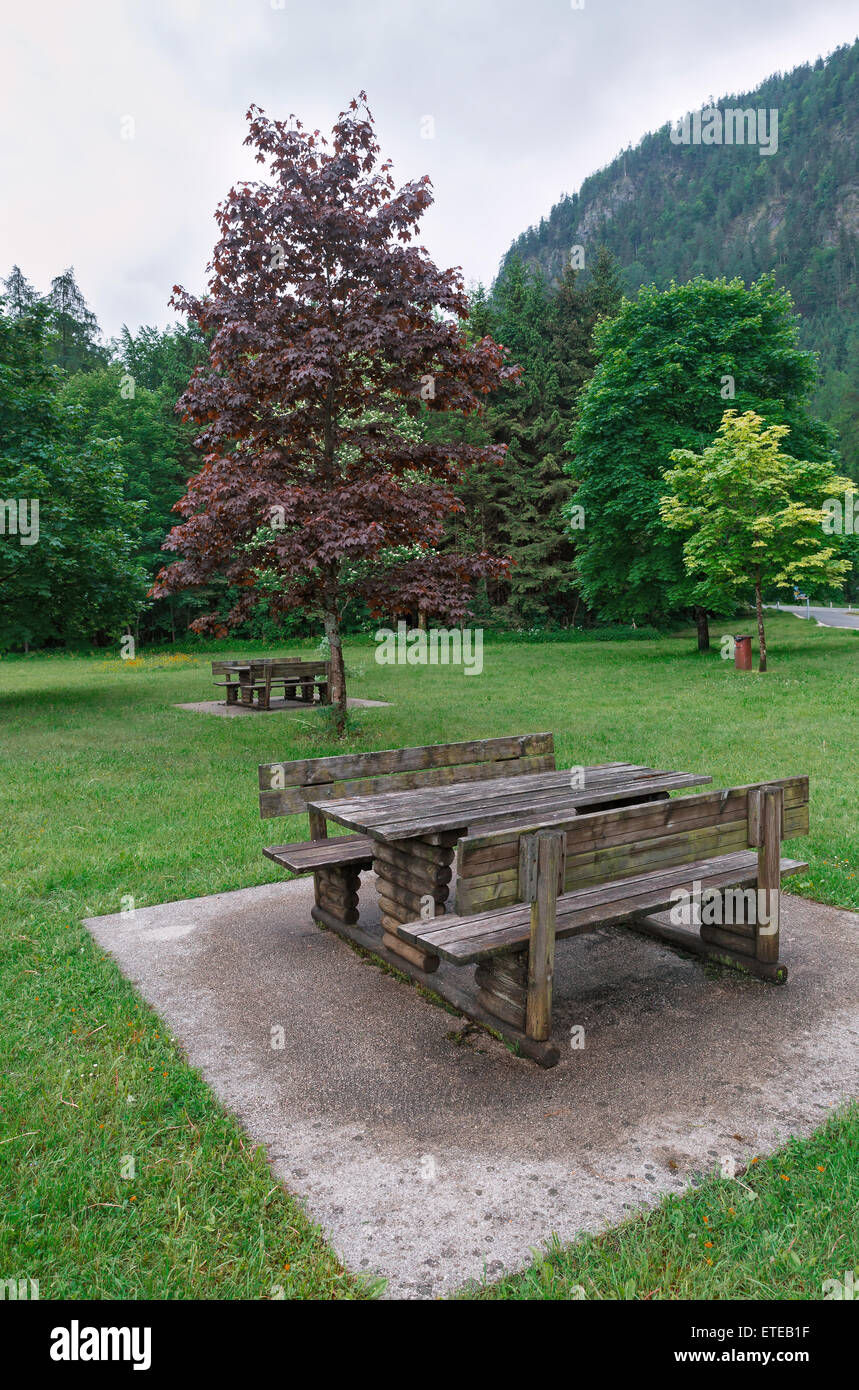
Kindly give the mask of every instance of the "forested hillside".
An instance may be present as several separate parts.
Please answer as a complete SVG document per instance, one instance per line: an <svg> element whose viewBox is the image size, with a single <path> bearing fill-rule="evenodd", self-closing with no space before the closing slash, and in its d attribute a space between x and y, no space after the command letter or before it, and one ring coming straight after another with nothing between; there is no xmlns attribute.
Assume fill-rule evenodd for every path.
<svg viewBox="0 0 859 1390"><path fill-rule="evenodd" d="M778 109L778 149L764 156L757 145L673 144L668 123L617 157L609 166L586 179L578 193L563 198L540 223L520 236L510 250L552 280L559 280L572 246L583 245L586 257L604 242L619 260L625 292L634 293L642 283L686 282L700 273L708 277L741 275L747 283L769 270L791 293L802 319L801 343L820 352L820 377L816 402L818 410L840 433L845 464L855 476L859 460L859 40L814 63L768 78L755 92L722 96L714 104L720 108Z"/></svg>
<svg viewBox="0 0 859 1390"><path fill-rule="evenodd" d="M383 564L473 567L472 618L499 630L637 623L649 627L693 616L702 635L718 605L686 571L683 537L663 524L664 474L676 449L700 453L711 446L728 407L789 428L798 459L827 462L859 482L859 114L859 41L810 66L767 80L756 92L721 98L718 108L778 112L778 135L769 117L770 154L756 144L675 143L667 125L593 177L513 246L490 293L481 284L457 298L462 323L455 351L510 365L480 391L479 409L450 406L435 359L417 388L387 385L367 408L366 430L394 420L407 457L425 461L410 480L416 498L434 476L425 459L461 460L433 538L391 530ZM140 640L176 639L202 612L237 612L251 586L215 568L184 589L153 588L177 505L212 442L198 430L213 417L176 409L197 366L219 386L225 373L205 314L165 331L144 326L106 344L70 266L41 294L16 265L0 285L0 494L16 525L5 538L0 649L99 641L131 624ZM259 571L256 605L244 621L243 635L278 638L316 633L319 613L283 604L284 579ZM439 591L414 580L400 608L415 623L444 617ZM366 593L350 592L340 615L344 631L368 629L375 617ZM42 548L18 540L29 498L41 504ZM818 589L854 599L859 591L859 552L853 544L851 577ZM309 271L307 247L299 240L295 254L296 284ZM316 401L303 378L288 401ZM222 458L232 459L240 435L226 433ZM285 288L262 283L259 303ZM264 508L259 529L276 530ZM272 496L292 496L281 478Z"/></svg>

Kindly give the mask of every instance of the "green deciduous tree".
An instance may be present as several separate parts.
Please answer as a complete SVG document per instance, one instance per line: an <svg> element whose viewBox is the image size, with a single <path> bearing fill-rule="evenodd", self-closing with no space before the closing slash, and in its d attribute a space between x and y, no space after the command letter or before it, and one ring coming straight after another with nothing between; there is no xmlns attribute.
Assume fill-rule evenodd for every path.
<svg viewBox="0 0 859 1390"><path fill-rule="evenodd" d="M683 449L671 451L674 467L664 474L668 493L660 501L661 518L672 531L690 533L683 544L683 561L693 587L693 596L702 606L720 609L737 601L754 586L759 640L759 671L767 671L767 657L762 596L765 588L787 588L796 584L840 587L851 564L844 542L823 532L823 505L826 499L842 496L852 487L849 479L837 476L830 461L800 460L782 451L780 444L791 433L786 425L766 425L760 414L727 410L713 443L699 454Z"/></svg>
<svg viewBox="0 0 859 1390"><path fill-rule="evenodd" d="M0 498L3 502L3 526L0 538L0 648L75 641L115 631L134 617L145 597L146 577L135 556L140 505L126 499L118 442L107 439L75 440L72 416L59 400L60 373L45 361L50 332L50 310L38 303L29 312L13 318L0 312Z"/></svg>
<svg viewBox="0 0 859 1390"><path fill-rule="evenodd" d="M96 438L117 440L118 454L125 478L125 493L128 500L143 502L138 553L152 581L163 565L162 543L175 521L174 504L184 495L185 481L197 462L193 444L197 431L177 418L174 404L196 365L208 358L205 343L197 330L181 327L165 331L145 326L133 335L126 327L112 346L120 361L86 372L77 372L66 379L61 391L61 401L70 408L72 438L79 447ZM192 617L204 601L195 594L150 601L142 618L145 634L150 638L175 633L176 619Z"/></svg>
<svg viewBox="0 0 859 1390"><path fill-rule="evenodd" d="M741 280L697 280L662 291L644 287L634 301L624 301L618 315L599 324L595 332L599 364L583 395L580 416L571 440L569 470L580 485L574 501L586 511L577 565L586 601L605 619L659 623L669 618L694 617L699 625L699 646L707 646L706 609L684 567L680 540L662 521L659 504L664 488L663 473L673 449L700 450L710 444L728 402L738 411L756 410L768 423L788 426L795 453L818 462L832 457L832 432L809 415L807 402L815 377L815 357L797 348L797 326L789 294L766 275L748 288Z"/></svg>

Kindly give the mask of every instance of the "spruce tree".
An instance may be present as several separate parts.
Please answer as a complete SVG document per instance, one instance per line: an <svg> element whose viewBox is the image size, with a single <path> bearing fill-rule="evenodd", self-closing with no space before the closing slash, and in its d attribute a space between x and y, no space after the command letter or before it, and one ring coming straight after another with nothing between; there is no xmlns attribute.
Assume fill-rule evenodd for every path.
<svg viewBox="0 0 859 1390"><path fill-rule="evenodd" d="M37 291L27 280L18 266L14 264L9 276L3 281L5 292L3 296L6 314L13 320L31 312L38 299Z"/></svg>
<svg viewBox="0 0 859 1390"><path fill-rule="evenodd" d="M575 488L566 471L565 445L575 416L577 396L594 371L593 330L597 319L616 308L621 298L616 263L603 247L587 280L568 264L556 292L551 293L541 275L529 270L518 257L513 257L495 289L493 331L523 369L521 383L502 388L487 413L494 440L508 445L498 545L508 550L513 560L505 618L516 624L565 624L573 618L580 602L574 561L577 535L566 512Z"/></svg>
<svg viewBox="0 0 859 1390"><path fill-rule="evenodd" d="M68 372L91 370L106 363L110 354L98 341L100 332L96 316L90 309L75 279L73 267L68 267L63 273L52 280L47 300L50 307L55 339L49 355L54 362Z"/></svg>

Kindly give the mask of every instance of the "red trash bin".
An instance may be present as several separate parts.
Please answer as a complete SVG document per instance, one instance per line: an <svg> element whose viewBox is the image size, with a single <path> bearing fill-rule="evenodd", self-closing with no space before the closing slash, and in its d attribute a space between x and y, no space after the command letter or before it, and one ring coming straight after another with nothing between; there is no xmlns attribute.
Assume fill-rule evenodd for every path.
<svg viewBox="0 0 859 1390"><path fill-rule="evenodd" d="M752 647L751 649L752 637L749 635L742 635L734 637L735 645L735 669L740 670L752 670Z"/></svg>

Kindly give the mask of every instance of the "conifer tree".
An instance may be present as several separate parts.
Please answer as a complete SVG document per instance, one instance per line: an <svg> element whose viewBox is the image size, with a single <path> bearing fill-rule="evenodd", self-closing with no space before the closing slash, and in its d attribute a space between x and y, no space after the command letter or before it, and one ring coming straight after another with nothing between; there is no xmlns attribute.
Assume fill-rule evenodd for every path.
<svg viewBox="0 0 859 1390"><path fill-rule="evenodd" d="M109 357L108 350L98 342L100 332L96 316L90 309L76 281L73 267L68 267L63 273L52 280L47 299L51 312L55 341L50 355L57 365L69 372L90 370L106 363Z"/></svg>
<svg viewBox="0 0 859 1390"><path fill-rule="evenodd" d="M5 291L4 295L5 311L9 317L15 319L31 312L38 299L38 293L23 274L19 266L14 265L9 275L3 282Z"/></svg>

